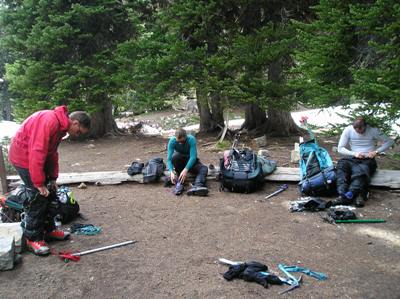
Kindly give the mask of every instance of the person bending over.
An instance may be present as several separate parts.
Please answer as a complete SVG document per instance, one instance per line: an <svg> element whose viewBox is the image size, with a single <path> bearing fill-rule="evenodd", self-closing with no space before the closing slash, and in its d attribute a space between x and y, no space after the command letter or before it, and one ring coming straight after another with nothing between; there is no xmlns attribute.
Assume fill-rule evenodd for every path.
<svg viewBox="0 0 400 299"><path fill-rule="evenodd" d="M61 106L51 110L44 110L36 112L27 118L21 125L15 136L13 138L10 146L9 157L10 162L16 169L24 184L29 195L23 204L24 206L25 217L22 222L23 234L27 241L27 245L29 250L38 255L46 255L50 253L50 249L44 239L66 240L70 234L56 228L52 217L49 210L50 199L49 194L51 190L57 191L57 186L56 182L59 170L58 155L57 149L62 139L67 133L72 136L78 136L87 133L90 127L90 118L85 112L79 111L74 112L68 115L68 111L66 106Z"/></svg>

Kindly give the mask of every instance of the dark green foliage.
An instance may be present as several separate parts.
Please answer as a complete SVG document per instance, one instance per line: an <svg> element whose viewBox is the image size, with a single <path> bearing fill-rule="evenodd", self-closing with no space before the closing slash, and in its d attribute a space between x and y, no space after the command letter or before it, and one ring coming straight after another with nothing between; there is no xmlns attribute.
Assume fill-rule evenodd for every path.
<svg viewBox="0 0 400 299"><path fill-rule="evenodd" d="M304 102L317 106L358 103L358 107L353 111L353 115L364 115L372 125L376 125L385 131L389 131L394 121L400 117L400 48L400 6L396 1L388 0L366 1L336 1L322 0L315 8L317 19L311 23L297 23L299 46L295 56L296 66L293 71L294 78L292 84L296 90L296 95Z"/></svg>
<svg viewBox="0 0 400 299"><path fill-rule="evenodd" d="M70 110L83 109L91 111L96 111L102 108L105 102L109 101L109 95L119 88L119 82L112 78L117 69L113 58L117 45L131 37L135 31L127 5L122 2L104 0L90 1L2 1L3 7L1 13L0 26L4 26L5 36L2 44L13 52L14 62L7 66L7 79L10 83L10 91L17 100L15 110L16 116L20 119L37 110L53 107L62 104L68 104Z"/></svg>

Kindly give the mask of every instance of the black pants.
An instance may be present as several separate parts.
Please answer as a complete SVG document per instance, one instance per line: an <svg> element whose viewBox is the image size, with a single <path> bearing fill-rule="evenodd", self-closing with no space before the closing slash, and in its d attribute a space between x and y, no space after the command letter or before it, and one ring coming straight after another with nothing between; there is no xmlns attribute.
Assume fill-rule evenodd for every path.
<svg viewBox="0 0 400 299"><path fill-rule="evenodd" d="M368 189L372 175L374 174L377 168L377 164L375 159L366 159L348 158L344 158L339 160L337 166L337 190L340 196L349 191L353 192L353 197L356 198L360 194L366 194L368 191Z"/></svg>
<svg viewBox="0 0 400 299"><path fill-rule="evenodd" d="M23 204L24 206L25 217L22 223L23 233L26 238L32 241L38 241L43 240L45 232L49 232L55 229L53 217L49 211L50 205L50 198L43 197L39 192L34 186L31 180L30 174L28 169L21 168L14 165L25 186L30 194Z"/></svg>
<svg viewBox="0 0 400 299"><path fill-rule="evenodd" d="M206 178L206 177L208 173L208 167L203 164L197 159L195 163L192 168L189 169L189 172L194 174L196 175L194 183L195 186L205 186ZM189 159L189 155L186 155L176 152L173 155L172 159L172 163L175 170L178 175L180 174L185 167Z"/></svg>

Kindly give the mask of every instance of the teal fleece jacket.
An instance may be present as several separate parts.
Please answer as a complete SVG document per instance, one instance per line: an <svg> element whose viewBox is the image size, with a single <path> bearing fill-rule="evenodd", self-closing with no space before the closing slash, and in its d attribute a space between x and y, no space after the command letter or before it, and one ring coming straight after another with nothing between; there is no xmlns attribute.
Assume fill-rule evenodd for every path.
<svg viewBox="0 0 400 299"><path fill-rule="evenodd" d="M173 171L172 157L175 151L182 154L187 155L189 155L189 159L185 167L186 169L190 170L194 165L196 161L197 157L196 139L195 137L191 135L187 135L187 136L186 140L184 144L181 144L177 142L176 137L171 137L169 140L168 146L167 163L168 169L169 171Z"/></svg>

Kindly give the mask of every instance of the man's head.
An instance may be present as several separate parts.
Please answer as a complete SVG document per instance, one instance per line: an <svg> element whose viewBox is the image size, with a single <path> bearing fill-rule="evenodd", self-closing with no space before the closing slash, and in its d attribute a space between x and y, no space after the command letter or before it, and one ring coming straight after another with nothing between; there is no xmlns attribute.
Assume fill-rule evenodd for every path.
<svg viewBox="0 0 400 299"><path fill-rule="evenodd" d="M357 133L362 134L365 132L366 128L366 122L364 118L362 117L358 117L353 123L353 127Z"/></svg>
<svg viewBox="0 0 400 299"><path fill-rule="evenodd" d="M89 116L86 112L80 111L74 111L76 112L72 112L69 116L69 122L70 124L68 130L68 134L73 137L79 137L79 136L87 134L90 128L91 124L91 120Z"/></svg>
<svg viewBox="0 0 400 299"><path fill-rule="evenodd" d="M175 132L175 136L178 143L185 143L187 136L187 131L182 128L178 128Z"/></svg>

